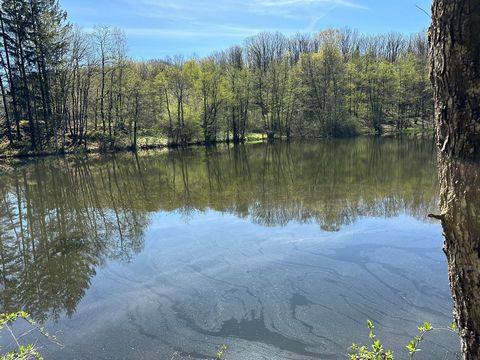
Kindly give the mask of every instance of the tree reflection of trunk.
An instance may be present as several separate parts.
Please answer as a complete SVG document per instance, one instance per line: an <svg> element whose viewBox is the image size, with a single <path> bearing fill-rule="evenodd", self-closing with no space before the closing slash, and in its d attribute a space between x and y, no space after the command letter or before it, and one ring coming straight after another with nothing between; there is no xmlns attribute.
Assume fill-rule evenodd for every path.
<svg viewBox="0 0 480 360"><path fill-rule="evenodd" d="M442 222L445 239L445 245L444 249L448 259L449 279L454 303L456 323L460 332L462 352L465 360L480 360L480 169L477 165L444 159L440 159L440 168L439 172L441 185L441 215L437 216Z"/></svg>
<svg viewBox="0 0 480 360"><path fill-rule="evenodd" d="M183 202L182 215L186 218L190 218L192 215L195 209L191 196L189 174L189 164L187 163L188 159L186 155L186 151L182 149L180 152L180 161L182 178L183 190Z"/></svg>

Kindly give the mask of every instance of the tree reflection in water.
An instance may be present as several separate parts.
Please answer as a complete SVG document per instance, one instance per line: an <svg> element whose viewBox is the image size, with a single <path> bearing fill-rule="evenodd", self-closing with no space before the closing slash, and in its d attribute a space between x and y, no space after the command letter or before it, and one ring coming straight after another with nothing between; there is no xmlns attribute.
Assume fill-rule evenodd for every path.
<svg viewBox="0 0 480 360"><path fill-rule="evenodd" d="M63 314L72 315L100 266L108 259L128 261L143 249L145 231L149 224L150 213L178 211L187 219L196 212L209 209L246 218L264 226L283 225L289 222L316 222L323 230L336 231L360 217L369 216L391 217L403 213L422 219L428 213L436 211L438 184L434 169L435 159L432 141L409 139L386 139L365 138L354 140L328 141L304 144L286 143L178 150L166 152L116 155L107 157L69 157L65 159L43 159L15 167L0 177L0 250L1 306L6 310L23 309L29 312L38 320L57 318ZM479 187L471 186L469 192L478 191Z"/></svg>

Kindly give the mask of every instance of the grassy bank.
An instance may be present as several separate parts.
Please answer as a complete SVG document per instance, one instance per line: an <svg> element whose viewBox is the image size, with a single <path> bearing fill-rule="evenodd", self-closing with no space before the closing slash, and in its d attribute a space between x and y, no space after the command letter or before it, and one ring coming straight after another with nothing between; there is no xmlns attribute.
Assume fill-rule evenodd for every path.
<svg viewBox="0 0 480 360"><path fill-rule="evenodd" d="M143 151L148 150L198 146L202 146L233 143L233 139L229 139L219 140L213 144L208 144L203 141L194 141L183 144L175 144L169 143L167 139L163 137L145 136L138 139L137 145L136 149L129 145L123 144L116 144L114 147L108 148L104 146L99 142L89 140L89 146L68 146L63 149L49 149L32 151L28 145L22 146L11 147L6 143L0 144L0 159L23 158L31 158L51 156L58 156L76 154L91 154L112 153L130 151ZM246 138L244 142L255 143L266 141L267 136L259 133L251 133L246 135Z"/></svg>
<svg viewBox="0 0 480 360"><path fill-rule="evenodd" d="M111 147L107 147L98 141L88 140L89 146L68 146L62 149L31 150L28 144L12 147L6 143L0 144L0 160L12 159L35 158L51 156L59 156L77 154L102 154L132 151L140 151L166 149L184 147L203 146L221 144L233 144L233 138L218 140L217 142L208 144L203 141L192 141L185 144L175 144L169 143L167 138L163 137L147 136L143 136L138 139L136 149L131 146L124 143L118 143ZM392 126L385 126L381 135L379 135L374 132L364 129L355 136L434 136L434 128L411 127L399 130ZM247 133L243 143L256 143L268 141L267 135L262 133ZM309 137L302 138L292 137L291 140L308 139L314 139ZM274 140L287 140L287 137L279 137Z"/></svg>

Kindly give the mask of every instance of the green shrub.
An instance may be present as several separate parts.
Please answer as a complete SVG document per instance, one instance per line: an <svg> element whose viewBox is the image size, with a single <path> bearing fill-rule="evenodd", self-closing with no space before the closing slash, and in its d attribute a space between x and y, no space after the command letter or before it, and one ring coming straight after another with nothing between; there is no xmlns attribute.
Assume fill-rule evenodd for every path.
<svg viewBox="0 0 480 360"><path fill-rule="evenodd" d="M335 122L335 125L333 126L332 133L334 137L352 137L357 136L360 132L360 126L358 120L352 117L351 117L344 120Z"/></svg>

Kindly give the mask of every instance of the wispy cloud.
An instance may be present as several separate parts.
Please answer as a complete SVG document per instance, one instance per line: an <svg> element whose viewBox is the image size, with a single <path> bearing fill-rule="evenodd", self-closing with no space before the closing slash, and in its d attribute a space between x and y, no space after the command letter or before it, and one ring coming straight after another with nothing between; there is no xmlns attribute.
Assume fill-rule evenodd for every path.
<svg viewBox="0 0 480 360"><path fill-rule="evenodd" d="M339 6L352 8L363 9L367 9L367 7L348 0L258 0L257 3L258 5L268 7L290 7L309 6L314 5L335 6Z"/></svg>
<svg viewBox="0 0 480 360"><path fill-rule="evenodd" d="M316 29L318 24L322 19L326 17L326 14L322 14L318 16L317 16L311 20L311 21L303 30L304 32L309 33L314 32Z"/></svg>
<svg viewBox="0 0 480 360"><path fill-rule="evenodd" d="M196 9L195 3L192 3L188 1L168 1L160 0L162 1L154 0L123 0L128 4L132 5L136 7L147 7L151 9L158 9L180 11L190 11Z"/></svg>
<svg viewBox="0 0 480 360"><path fill-rule="evenodd" d="M69 19L83 27L89 28L97 24L104 24L124 29L129 39L130 53L134 56L156 56L179 53L188 54L195 52L205 54L240 43L246 38L263 31L280 31L287 35L303 32L313 33L329 27L343 27L347 26L371 33L391 31L413 32L428 25L428 19L415 5L428 8L430 0L298 0L67 0L61 0L62 5L69 13Z"/></svg>
<svg viewBox="0 0 480 360"><path fill-rule="evenodd" d="M204 28L204 30L194 29L178 29L156 28L125 28L124 31L128 36L145 37L186 38L209 38L220 37L237 38L242 39L253 35L264 30L260 29L245 28L225 25L219 25L212 28Z"/></svg>
<svg viewBox="0 0 480 360"><path fill-rule="evenodd" d="M196 20L211 17L215 18L220 15L225 19L230 19L243 14L249 13L272 16L277 16L291 18L292 16L299 17L307 17L307 21L311 20L313 13L318 12L319 9L330 10L335 8L368 9L367 7L353 0L225 0L221 1L215 0L205 0L201 1L187 0L123 0L128 6L129 10L141 16L173 20Z"/></svg>
<svg viewBox="0 0 480 360"><path fill-rule="evenodd" d="M276 16L288 19L302 19L306 22L310 22L319 16L318 13L324 14L339 8L343 8L351 10L364 10L369 9L365 6L352 0L250 0L247 4L249 5L249 12L265 16Z"/></svg>
<svg viewBox="0 0 480 360"><path fill-rule="evenodd" d="M186 0L180 1L172 1L140 0L123 0L127 6L125 10L138 17L160 19L172 21L192 21L198 19L199 8L192 3Z"/></svg>
<svg viewBox="0 0 480 360"><path fill-rule="evenodd" d="M206 48L217 50L239 43L244 39L264 31L279 31L288 36L300 32L314 32L320 30L324 19L329 19L332 12L340 10L350 13L364 9L368 0L117 0L114 7L111 0L61 0L70 3L76 14L81 14L86 21L79 23L85 27L91 27L99 23L113 26L123 29L133 44L141 44L142 52L148 52L154 43L157 52L163 49L178 49L183 52L196 51ZM97 10L93 15L92 8Z"/></svg>

